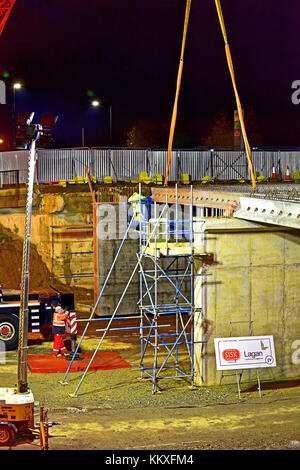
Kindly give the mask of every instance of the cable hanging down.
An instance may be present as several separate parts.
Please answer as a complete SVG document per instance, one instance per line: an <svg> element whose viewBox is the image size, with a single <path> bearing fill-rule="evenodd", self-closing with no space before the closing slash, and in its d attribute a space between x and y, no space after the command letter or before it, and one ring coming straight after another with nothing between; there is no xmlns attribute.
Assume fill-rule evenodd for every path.
<svg viewBox="0 0 300 470"><path fill-rule="evenodd" d="M225 50L228 66L230 73L235 96L238 114L241 126L249 169L253 188L256 189L256 182L252 162L251 151L247 136L241 104L237 88L235 76L231 54L227 36L225 24L221 6L220 0L215 0L215 3L222 32L225 44ZM176 91L170 128L168 144L168 149L166 170L164 184L167 185L170 165L174 134L177 116L178 103L184 59L184 53L187 33L191 4L191 0L187 0L186 5L185 17L181 53L177 77Z"/></svg>
<svg viewBox="0 0 300 470"><path fill-rule="evenodd" d="M177 116L178 100L181 83L182 74L184 59L184 53L187 33L191 4L191 0L187 0L186 5L184 26L182 42L180 59L177 78L176 90L174 103L169 136L168 147L167 162L164 185L167 185L168 179L169 170L171 159L171 155L175 128Z"/></svg>
<svg viewBox="0 0 300 470"><path fill-rule="evenodd" d="M222 32L225 44L225 49L226 57L232 81L232 83L236 100L237 109L242 131L248 163L253 188L256 189L256 183L253 168L251 155L251 151L247 136L241 104L237 88L234 71L231 55L230 49L227 36L224 19L220 2L220 0L215 0L215 3Z"/></svg>

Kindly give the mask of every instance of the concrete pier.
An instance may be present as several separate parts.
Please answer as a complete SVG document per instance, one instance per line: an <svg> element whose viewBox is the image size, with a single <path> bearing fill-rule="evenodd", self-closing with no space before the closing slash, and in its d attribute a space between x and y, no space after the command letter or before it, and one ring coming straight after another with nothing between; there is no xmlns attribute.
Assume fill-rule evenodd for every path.
<svg viewBox="0 0 300 470"><path fill-rule="evenodd" d="M220 383L221 372L216 370L213 338L218 337L228 337L231 333L231 325L233 336L249 336L252 327L254 335L273 335L277 360L277 368L261 369L261 377L266 379L299 376L299 366L295 353L300 337L300 325L299 316L300 294L299 284L300 274L300 231L291 229L231 218L207 218L197 224L196 244L204 246L204 250L213 254L213 262L208 265L198 263L198 272L204 276L196 278L195 300L197 306L202 308L202 313L195 318L195 340L204 340L208 342L204 345L195 344L196 383L208 385ZM222 379L224 383L237 380L234 376ZM257 371L245 371L248 378Z"/></svg>

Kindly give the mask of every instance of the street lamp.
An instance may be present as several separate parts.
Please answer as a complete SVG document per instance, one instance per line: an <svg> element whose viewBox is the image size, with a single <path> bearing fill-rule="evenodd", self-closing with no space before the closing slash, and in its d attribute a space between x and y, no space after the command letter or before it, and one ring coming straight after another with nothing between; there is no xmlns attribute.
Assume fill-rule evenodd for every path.
<svg viewBox="0 0 300 470"><path fill-rule="evenodd" d="M14 82L12 86L13 92L13 108L14 114L15 116L16 99L16 90L18 90L22 88L22 84L19 82L15 82L15 84Z"/></svg>
<svg viewBox="0 0 300 470"><path fill-rule="evenodd" d="M112 145L112 105L110 104L108 104L109 110L109 131L110 145ZM105 106L105 103L97 101L95 102L98 103L93 106Z"/></svg>
<svg viewBox="0 0 300 470"><path fill-rule="evenodd" d="M110 143L112 146L112 105L110 104L108 104L109 108L109 131ZM105 102L102 101L104 100L93 99L95 100L91 101L91 105L94 107L103 107L105 106ZM91 95L91 92L90 93Z"/></svg>
<svg viewBox="0 0 300 470"><path fill-rule="evenodd" d="M16 124L16 90L18 90L22 88L22 84L19 82L15 82L12 84L13 96L13 151L15 148L15 142Z"/></svg>
<svg viewBox="0 0 300 470"><path fill-rule="evenodd" d="M16 82L12 84L13 96L13 150L15 150L16 142L16 90L20 90L22 88L22 84L20 82Z"/></svg>

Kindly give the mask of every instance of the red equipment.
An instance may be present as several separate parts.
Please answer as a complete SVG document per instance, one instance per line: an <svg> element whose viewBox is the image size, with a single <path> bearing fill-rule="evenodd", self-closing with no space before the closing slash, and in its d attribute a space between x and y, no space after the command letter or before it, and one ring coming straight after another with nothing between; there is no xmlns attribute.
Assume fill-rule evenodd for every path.
<svg viewBox="0 0 300 470"><path fill-rule="evenodd" d="M1 35L3 30L10 13L16 0L0 0L0 37Z"/></svg>

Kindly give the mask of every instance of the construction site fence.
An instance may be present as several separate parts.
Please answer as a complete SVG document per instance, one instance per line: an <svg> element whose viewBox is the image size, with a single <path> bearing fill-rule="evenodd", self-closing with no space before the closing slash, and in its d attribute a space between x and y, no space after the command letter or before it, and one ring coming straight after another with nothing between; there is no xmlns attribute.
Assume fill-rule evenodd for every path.
<svg viewBox="0 0 300 470"><path fill-rule="evenodd" d="M108 148L79 148L75 149L37 149L37 157L35 177L35 183L39 184L72 180L79 176L86 177L85 167L88 168L90 175L94 176L100 183L106 176L110 176L114 182L121 180L131 181L138 180L141 172L146 172L152 179L156 174L164 176L167 160L167 150L148 149ZM197 182L208 176L216 178L221 181L236 180L240 178L250 179L249 169L245 152L239 151L195 150L173 149L168 180L181 183L183 174L188 174L191 181ZM272 176L273 164L277 173L281 172L284 177L288 165L291 177L295 171L300 171L300 151L259 151L252 152L252 159L254 170L258 175ZM0 153L0 187L4 184L23 183L27 181L29 150L18 150Z"/></svg>

